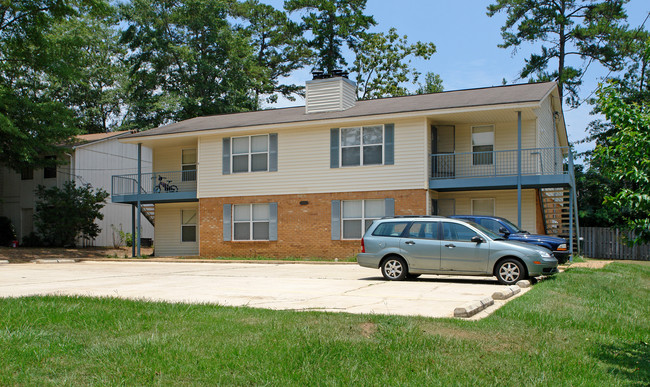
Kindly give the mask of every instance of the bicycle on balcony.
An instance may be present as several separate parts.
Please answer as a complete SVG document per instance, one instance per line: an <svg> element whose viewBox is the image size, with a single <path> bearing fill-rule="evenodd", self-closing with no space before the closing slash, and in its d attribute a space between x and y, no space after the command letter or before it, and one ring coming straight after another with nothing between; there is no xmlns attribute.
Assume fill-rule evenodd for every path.
<svg viewBox="0 0 650 387"><path fill-rule="evenodd" d="M154 185L153 191L154 193L169 192L176 192L178 191L178 187L172 184L171 185L172 181L161 175L159 175L158 178L159 183L155 186Z"/></svg>

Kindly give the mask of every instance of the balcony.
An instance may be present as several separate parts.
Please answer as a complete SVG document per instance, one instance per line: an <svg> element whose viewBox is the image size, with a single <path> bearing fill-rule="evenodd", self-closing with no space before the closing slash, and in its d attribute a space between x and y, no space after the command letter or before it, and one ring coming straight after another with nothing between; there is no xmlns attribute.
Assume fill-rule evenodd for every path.
<svg viewBox="0 0 650 387"><path fill-rule="evenodd" d="M553 148L533 148L529 149L483 152L449 153L439 153L431 155L431 172L429 188L440 191L448 191L472 189L493 189L516 188L520 175L522 188L559 187L570 186L572 182L573 159L569 147L555 147ZM521 156L521 169L518 168L519 152Z"/></svg>
<svg viewBox="0 0 650 387"><path fill-rule="evenodd" d="M112 176L112 186L111 195L113 203L135 203L139 201L143 203L180 202L193 201L197 200L197 170L185 170L183 171L153 172L141 174L140 185L138 183L138 174L116 175Z"/></svg>

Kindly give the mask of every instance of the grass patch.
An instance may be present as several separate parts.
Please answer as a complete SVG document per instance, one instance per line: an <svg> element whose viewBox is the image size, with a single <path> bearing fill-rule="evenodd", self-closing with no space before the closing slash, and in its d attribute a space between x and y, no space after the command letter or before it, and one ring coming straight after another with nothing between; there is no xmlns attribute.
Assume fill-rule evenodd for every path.
<svg viewBox="0 0 650 387"><path fill-rule="evenodd" d="M475 322L450 319L261 310L253 308L174 304L76 297L32 297L0 300L0 385L186 385L190 384L231 385L501 385L647 385L650 380L650 302L650 266L614 263L599 270L572 268L535 286L531 291L507 304L488 318Z"/></svg>

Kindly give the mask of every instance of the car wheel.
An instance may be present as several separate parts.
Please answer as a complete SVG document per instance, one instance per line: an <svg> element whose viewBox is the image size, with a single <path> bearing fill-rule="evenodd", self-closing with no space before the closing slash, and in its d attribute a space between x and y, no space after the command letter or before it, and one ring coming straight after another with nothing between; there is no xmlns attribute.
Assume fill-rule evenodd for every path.
<svg viewBox="0 0 650 387"><path fill-rule="evenodd" d="M390 256L382 263L381 270L383 277L388 280L395 281L403 280L406 278L408 271L406 263L403 258L395 256Z"/></svg>
<svg viewBox="0 0 650 387"><path fill-rule="evenodd" d="M408 279L415 279L419 278L421 274L416 274L408 273L406 277Z"/></svg>
<svg viewBox="0 0 650 387"><path fill-rule="evenodd" d="M515 284L519 281L525 279L526 275L522 264L518 261L514 259L505 259L499 263L496 272L496 276L499 282L506 285L511 285Z"/></svg>

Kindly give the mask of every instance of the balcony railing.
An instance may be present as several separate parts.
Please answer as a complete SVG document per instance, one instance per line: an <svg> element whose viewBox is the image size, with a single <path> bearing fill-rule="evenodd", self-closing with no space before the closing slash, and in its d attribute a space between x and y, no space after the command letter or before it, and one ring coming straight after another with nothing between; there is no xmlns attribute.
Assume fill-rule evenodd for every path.
<svg viewBox="0 0 650 387"><path fill-rule="evenodd" d="M505 151L450 153L439 153L431 155L431 179L454 179L458 178L518 176L518 150L507 150ZM568 147L556 147L552 148L521 149L521 175L558 175L567 174L564 165L569 162L570 155Z"/></svg>
<svg viewBox="0 0 650 387"><path fill-rule="evenodd" d="M185 170L183 171L151 172L141 174L140 185L138 187L138 174L116 175L112 176L112 197L139 195L161 195L179 193L196 193L197 187L197 170Z"/></svg>

